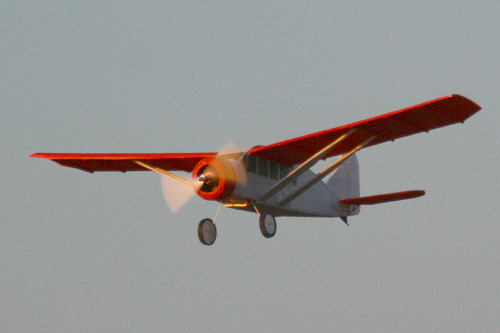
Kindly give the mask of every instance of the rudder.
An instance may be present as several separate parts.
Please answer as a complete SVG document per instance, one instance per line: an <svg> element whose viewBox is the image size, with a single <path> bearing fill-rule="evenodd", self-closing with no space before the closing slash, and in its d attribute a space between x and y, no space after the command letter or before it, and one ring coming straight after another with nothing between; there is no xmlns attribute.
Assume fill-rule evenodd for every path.
<svg viewBox="0 0 500 333"><path fill-rule="evenodd" d="M327 182L327 184L330 188L340 200L351 198L355 198L360 196L359 166L357 158L355 154L354 154L349 158L338 168L334 171L332 175Z"/></svg>

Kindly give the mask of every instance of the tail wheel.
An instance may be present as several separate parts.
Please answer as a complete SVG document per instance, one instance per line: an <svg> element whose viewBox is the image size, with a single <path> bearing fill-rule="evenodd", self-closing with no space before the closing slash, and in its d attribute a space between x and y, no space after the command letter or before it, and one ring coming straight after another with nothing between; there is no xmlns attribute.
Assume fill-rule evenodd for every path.
<svg viewBox="0 0 500 333"><path fill-rule="evenodd" d="M262 235L267 238L270 238L274 236L276 232L277 227L275 218L272 214L268 213L263 213L259 218L259 224Z"/></svg>
<svg viewBox="0 0 500 333"><path fill-rule="evenodd" d="M198 236L201 243L205 245L211 245L215 242L217 234L217 232L215 224L212 219L207 218L202 220L201 220L198 226Z"/></svg>

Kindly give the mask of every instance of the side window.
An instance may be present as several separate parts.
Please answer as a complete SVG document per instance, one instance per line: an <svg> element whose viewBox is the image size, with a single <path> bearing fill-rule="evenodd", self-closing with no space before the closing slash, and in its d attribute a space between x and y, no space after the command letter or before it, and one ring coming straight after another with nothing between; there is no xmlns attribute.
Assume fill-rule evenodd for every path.
<svg viewBox="0 0 500 333"><path fill-rule="evenodd" d="M291 172L292 168L288 166L272 161L260 158L253 155L245 155L246 168L247 172L257 174L261 176L270 178L275 179L282 179L286 176Z"/></svg>
<svg viewBox="0 0 500 333"><path fill-rule="evenodd" d="M279 164L273 161L269 161L269 174L270 178L277 179L279 178Z"/></svg>
<svg viewBox="0 0 500 333"><path fill-rule="evenodd" d="M246 168L248 172L253 173L255 174L257 170L257 159L255 156L251 155L247 155L246 158Z"/></svg>
<svg viewBox="0 0 500 333"><path fill-rule="evenodd" d="M288 175L291 171L291 167L284 165L281 164L279 165L280 169L280 177L281 179Z"/></svg>
<svg viewBox="0 0 500 333"><path fill-rule="evenodd" d="M257 174L261 176L268 177L268 160L263 159L259 158L257 162Z"/></svg>

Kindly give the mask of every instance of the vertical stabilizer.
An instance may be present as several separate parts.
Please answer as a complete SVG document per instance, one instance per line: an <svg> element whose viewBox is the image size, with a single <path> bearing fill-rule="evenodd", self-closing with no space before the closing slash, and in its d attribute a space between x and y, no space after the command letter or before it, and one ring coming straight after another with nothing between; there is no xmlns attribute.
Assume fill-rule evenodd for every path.
<svg viewBox="0 0 500 333"><path fill-rule="evenodd" d="M360 196L359 166L357 158L355 154L354 154L349 158L335 170L330 178L327 182L328 187L332 190L339 200L342 200L352 198L356 198ZM356 205L350 205L348 213L346 210L346 215L343 220L347 224L347 216L360 214L360 207Z"/></svg>
<svg viewBox="0 0 500 333"><path fill-rule="evenodd" d="M354 154L348 159L338 168L334 171L331 177L327 182L327 184L330 188L340 200L351 198L355 198L360 196L359 168L359 167L356 155Z"/></svg>

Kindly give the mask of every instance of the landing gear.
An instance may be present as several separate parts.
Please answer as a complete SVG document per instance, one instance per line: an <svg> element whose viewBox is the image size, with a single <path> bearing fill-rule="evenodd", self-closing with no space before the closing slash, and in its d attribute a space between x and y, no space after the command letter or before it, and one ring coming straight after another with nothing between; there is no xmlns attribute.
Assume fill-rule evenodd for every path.
<svg viewBox="0 0 500 333"><path fill-rule="evenodd" d="M214 221L208 218L201 220L198 226L198 236L201 243L205 245L211 245L215 242L217 234L216 226L215 225Z"/></svg>
<svg viewBox="0 0 500 333"><path fill-rule="evenodd" d="M201 243L208 246L213 244L215 242L217 235L215 220L220 210L220 208L214 219L206 218L200 221L198 227L198 237ZM270 238L274 236L276 232L277 228L276 221L275 217L270 213L262 213L259 218L259 224L262 235L266 238Z"/></svg>
<svg viewBox="0 0 500 333"><path fill-rule="evenodd" d="M267 238L270 238L274 236L276 232L277 227L275 218L272 214L268 213L264 213L260 215L259 220L259 224L262 235Z"/></svg>

